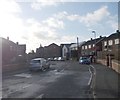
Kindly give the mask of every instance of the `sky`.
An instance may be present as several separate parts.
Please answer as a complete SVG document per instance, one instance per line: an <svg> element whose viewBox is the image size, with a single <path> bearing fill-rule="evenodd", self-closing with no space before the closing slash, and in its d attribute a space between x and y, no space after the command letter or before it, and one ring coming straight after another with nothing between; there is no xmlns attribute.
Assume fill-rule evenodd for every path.
<svg viewBox="0 0 120 100"><path fill-rule="evenodd" d="M40 44L43 46L47 46L51 44L51 43L55 43L58 45L65 43L76 43L77 41L77 37L79 38L79 42L87 41L88 40L92 38L95 38L94 34L91 32L94 30L96 34L96 38L102 36L108 36L113 33L118 29L118 1L116 0L111 0L107 1L103 0L97 2L93 0L91 2L86 0L82 1L82 0L52 0L0 0L0 37L7 38L8 36L10 40L14 42L19 42L19 44L26 44L26 51L27 53L32 51L37 49L35 48L39 48Z"/></svg>

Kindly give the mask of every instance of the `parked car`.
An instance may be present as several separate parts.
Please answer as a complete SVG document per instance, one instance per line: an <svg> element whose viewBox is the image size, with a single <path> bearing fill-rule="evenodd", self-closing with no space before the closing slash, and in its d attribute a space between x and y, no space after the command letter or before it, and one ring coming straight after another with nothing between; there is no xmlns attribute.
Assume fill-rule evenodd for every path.
<svg viewBox="0 0 120 100"><path fill-rule="evenodd" d="M56 57L55 56L54 61L57 61L58 59L58 57Z"/></svg>
<svg viewBox="0 0 120 100"><path fill-rule="evenodd" d="M82 64L90 64L90 58L88 57L80 57L79 59L79 63Z"/></svg>
<svg viewBox="0 0 120 100"><path fill-rule="evenodd" d="M63 61L65 60L61 57L58 57L58 61Z"/></svg>
<svg viewBox="0 0 120 100"><path fill-rule="evenodd" d="M30 66L29 67L30 71L35 70L40 70L44 71L45 69L49 69L50 65L49 61L45 60L47 59L41 58L34 58L36 59L32 59L30 62Z"/></svg>

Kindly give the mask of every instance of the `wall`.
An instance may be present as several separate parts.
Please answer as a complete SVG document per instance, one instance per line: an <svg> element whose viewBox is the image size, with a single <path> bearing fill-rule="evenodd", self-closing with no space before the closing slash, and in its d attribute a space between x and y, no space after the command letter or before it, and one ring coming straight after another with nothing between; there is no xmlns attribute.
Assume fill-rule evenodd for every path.
<svg viewBox="0 0 120 100"><path fill-rule="evenodd" d="M22 69L27 69L28 67L28 65L24 63L20 64L17 64L5 65L2 66L2 72L3 74L7 72L11 72L18 71Z"/></svg>
<svg viewBox="0 0 120 100"><path fill-rule="evenodd" d="M112 66L113 70L114 70L119 73L120 73L120 62L119 62L116 60L112 60Z"/></svg>
<svg viewBox="0 0 120 100"><path fill-rule="evenodd" d="M112 60L112 69L114 70L120 74L120 61L114 60ZM107 63L106 59L98 59L97 62L103 64L103 65L107 65Z"/></svg>

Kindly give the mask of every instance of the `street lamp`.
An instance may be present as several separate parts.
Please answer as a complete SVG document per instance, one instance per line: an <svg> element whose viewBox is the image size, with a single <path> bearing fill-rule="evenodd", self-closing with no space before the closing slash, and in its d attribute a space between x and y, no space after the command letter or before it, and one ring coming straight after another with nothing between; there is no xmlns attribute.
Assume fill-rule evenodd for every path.
<svg viewBox="0 0 120 100"><path fill-rule="evenodd" d="M91 32L94 34L95 43L94 45L95 51L94 49L95 57L96 59L96 32L94 31Z"/></svg>

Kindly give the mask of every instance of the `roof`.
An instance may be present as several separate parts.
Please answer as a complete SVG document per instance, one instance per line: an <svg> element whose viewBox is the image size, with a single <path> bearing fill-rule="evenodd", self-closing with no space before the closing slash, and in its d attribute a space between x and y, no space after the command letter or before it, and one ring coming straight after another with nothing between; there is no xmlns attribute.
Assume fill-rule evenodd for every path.
<svg viewBox="0 0 120 100"><path fill-rule="evenodd" d="M53 43L47 46L46 47L53 45L58 46L57 44Z"/></svg>
<svg viewBox="0 0 120 100"><path fill-rule="evenodd" d="M68 49L71 45L72 44L70 44L61 44L62 49L65 45Z"/></svg>
<svg viewBox="0 0 120 100"><path fill-rule="evenodd" d="M77 47L77 43L73 44L69 47L72 48ZM79 45L80 46L84 44L86 42L80 42Z"/></svg>
<svg viewBox="0 0 120 100"><path fill-rule="evenodd" d="M105 37L98 37L100 38L93 39L86 41L83 45L95 44L96 42L96 44L103 40Z"/></svg>
<svg viewBox="0 0 120 100"><path fill-rule="evenodd" d="M115 32L117 33L114 33L107 37L105 40L113 39L120 38L120 32Z"/></svg>

